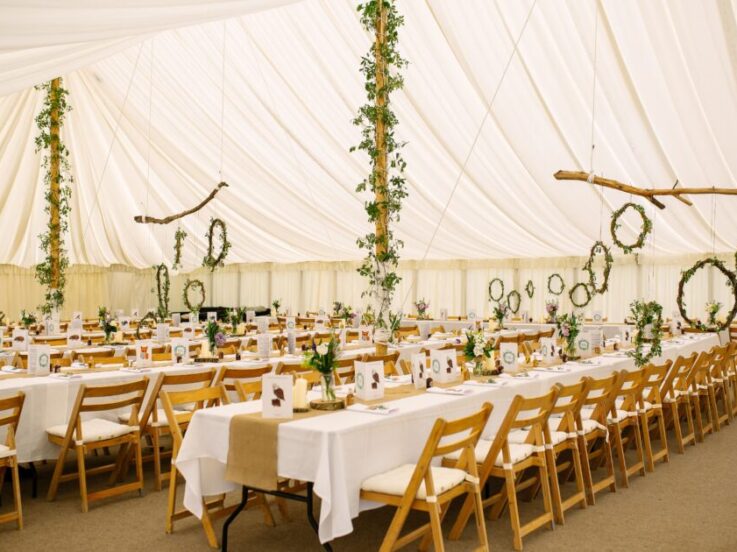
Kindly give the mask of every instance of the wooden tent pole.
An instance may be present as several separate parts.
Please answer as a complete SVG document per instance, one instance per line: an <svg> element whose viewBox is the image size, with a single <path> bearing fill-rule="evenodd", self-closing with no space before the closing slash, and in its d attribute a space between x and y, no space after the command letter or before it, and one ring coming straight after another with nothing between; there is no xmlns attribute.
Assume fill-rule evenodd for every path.
<svg viewBox="0 0 737 552"><path fill-rule="evenodd" d="M387 20L386 11L383 0L379 0L378 5L378 11L376 19L376 28L374 48L375 54L375 83L376 87L375 106L378 113L375 127L376 167L374 187L376 204L379 214L375 224L375 232L376 236L375 253L378 261L381 262L387 250L388 238L387 234L388 222L388 212L386 202L387 180L387 157L385 127L383 117L384 109L386 105L387 95L385 88L385 79L386 61L383 55L384 46L386 42L386 24Z"/></svg>
<svg viewBox="0 0 737 552"><path fill-rule="evenodd" d="M50 126L49 130L50 140L50 180L49 187L50 191L49 212L50 221L49 236L51 281L49 287L55 290L59 288L60 270L60 258L61 230L59 206L60 202L60 170L61 158L59 149L60 139L59 109L55 107L50 111ZM61 78L57 77L51 81L50 93L52 106L57 105L61 87Z"/></svg>

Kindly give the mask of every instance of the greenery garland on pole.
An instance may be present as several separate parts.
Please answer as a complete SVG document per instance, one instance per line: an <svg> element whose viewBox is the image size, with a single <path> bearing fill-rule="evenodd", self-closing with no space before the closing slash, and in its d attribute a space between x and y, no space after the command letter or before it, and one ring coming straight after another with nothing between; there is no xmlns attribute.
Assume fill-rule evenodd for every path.
<svg viewBox="0 0 737 552"><path fill-rule="evenodd" d="M553 273L548 277L547 284L547 288L548 292L554 295L558 296L562 294L566 287L565 282L562 276L558 273ZM560 286L558 290L554 290L552 287L553 279L557 278L560 283Z"/></svg>
<svg viewBox="0 0 737 552"><path fill-rule="evenodd" d="M183 244L188 234L181 227L176 230L175 235L174 261L172 267L173 270L177 270L177 269L182 267L182 260L181 262Z"/></svg>
<svg viewBox="0 0 737 552"><path fill-rule="evenodd" d="M160 319L166 318L168 315L170 283L169 271L165 264L163 263L155 267L156 271L156 289L158 305L157 313Z"/></svg>
<svg viewBox="0 0 737 552"><path fill-rule="evenodd" d="M528 281L525 287L526 295L527 293L528 298L532 299L533 297L535 292L535 288L534 284L532 280L528 280Z"/></svg>
<svg viewBox="0 0 737 552"><path fill-rule="evenodd" d="M488 296L490 301L497 302L501 301L503 299L505 291L505 287L504 282L498 277L491 280L488 285ZM498 283L501 287L500 291L497 296L494 296L492 289L494 285Z"/></svg>
<svg viewBox="0 0 737 552"><path fill-rule="evenodd" d="M634 300L630 306L630 311L636 330L633 343L635 348L627 352L628 356L634 359L635 365L639 368L650 362L650 360L659 356L662 352L662 348L661 344L663 319L662 316L662 306L654 301L647 302L640 300ZM650 349L646 354L643 350L646 343L650 343ZM647 331L649 328L649 336Z"/></svg>
<svg viewBox="0 0 737 552"><path fill-rule="evenodd" d="M41 285L46 287L43 304L38 307L45 315L63 307L66 278L66 270L69 264L67 251L64 245L64 235L68 232L69 224L68 219L70 211L71 185L74 181L69 164L69 150L61 139L60 132L66 113L73 108L67 103L68 90L64 88L59 78L37 86L36 90L42 90L46 92L41 110L35 119L39 133L35 138L36 153L44 149L42 167L45 172L44 177L46 206L45 211L49 216L47 231L39 235L40 245L45 255L44 260L35 267L36 278ZM54 250L58 251L58 257L54 254Z"/></svg>
<svg viewBox="0 0 737 552"><path fill-rule="evenodd" d="M724 263L715 257L711 257L700 260L689 269L683 272L678 285L677 304L681 315L686 322L691 326L703 331L710 331L719 332L729 327L737 314L737 275L726 267ZM686 311L686 305L684 302L684 290L686 285L696 272L707 265L711 265L722 273L728 279L728 284L732 289L734 300L733 306L726 319L723 323L712 326L708 326L698 321L694 321L690 319Z"/></svg>
<svg viewBox="0 0 737 552"><path fill-rule="evenodd" d="M612 213L610 228L613 243L623 250L624 254L628 254L635 250L641 249L645 244L646 239L652 230L652 222L646 213L644 207L638 204L627 202L619 209ZM617 238L617 232L621 225L617 222L627 209L633 209L639 213L642 220L641 230L636 241L631 244L624 244Z"/></svg>
<svg viewBox="0 0 737 552"><path fill-rule="evenodd" d="M589 275L589 287L594 294L602 294L607 293L610 274L613 262L613 258L609 249L602 241L596 241L590 251L589 257L583 268ZM597 288L597 281L595 271L593 265L596 256L603 254L605 265L603 273L603 282L601 286Z"/></svg>
<svg viewBox="0 0 737 552"><path fill-rule="evenodd" d="M584 308L591 302L592 298L592 294L587 283L579 282L569 289L569 298L573 306L577 308ZM579 303L574 299L576 292L579 288L583 288L586 293L586 301Z"/></svg>
<svg viewBox="0 0 737 552"><path fill-rule="evenodd" d="M507 303L510 311L514 314L518 314L521 304L521 297L520 293L516 290L511 290L507 296ZM514 298L516 302L516 307L512 306L513 302L512 299Z"/></svg>
<svg viewBox="0 0 737 552"><path fill-rule="evenodd" d="M211 218L210 225L206 234L206 238L208 242L207 254L203 259L202 266L208 267L213 272L216 267L220 267L224 266L224 261L232 244L228 241L226 224L220 218ZM213 239L216 228L220 230L220 251L217 257L213 256L214 250Z"/></svg>
<svg viewBox="0 0 737 552"><path fill-rule="evenodd" d="M396 238L392 229L392 223L399 221L402 201L408 195L404 173L407 165L400 152L405 143L396 141L395 134L398 120L391 107L391 94L403 87L404 81L400 70L408 64L398 51L399 30L405 19L398 13L395 2L387 0L371 0L359 4L357 8L363 29L375 36L373 44L361 61L361 73L365 76L364 89L367 95L367 103L361 106L352 123L361 128L361 142L350 148L351 153L360 149L369 155L370 173L356 188L357 193L370 191L374 196L363 203L370 222L375 230L357 239L357 245L366 251L366 256L357 272L368 279L368 289L362 294L376 301L376 326L388 329L391 301L401 278L397 273L400 249L404 243Z"/></svg>
<svg viewBox="0 0 737 552"><path fill-rule="evenodd" d="M203 282L197 279L193 280L188 279L185 284L183 292L183 301L189 312L199 312L204 304L206 296ZM199 289L200 297L199 303L192 304L189 297L190 290L196 290Z"/></svg>

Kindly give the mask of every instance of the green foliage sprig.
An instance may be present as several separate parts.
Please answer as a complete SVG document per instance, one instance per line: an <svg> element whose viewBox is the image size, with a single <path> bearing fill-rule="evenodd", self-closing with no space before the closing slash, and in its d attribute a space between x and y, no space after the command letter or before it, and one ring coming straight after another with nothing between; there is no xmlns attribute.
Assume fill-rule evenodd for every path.
<svg viewBox="0 0 737 552"><path fill-rule="evenodd" d="M518 314L521 304L521 297L520 293L516 290L511 290L507 296L507 302L510 312L514 314Z"/></svg>
<svg viewBox="0 0 737 552"><path fill-rule="evenodd" d="M535 288L534 284L532 280L528 280L528 281L525 287L526 295L527 293L528 298L532 299L533 297L535 292Z"/></svg>
<svg viewBox="0 0 737 552"><path fill-rule="evenodd" d="M583 268L589 275L589 286L593 294L602 294L607 293L610 274L613 262L613 258L609 249L602 241L596 241L592 247L587 261ZM595 256L603 254L605 264L603 272L603 281L602 285L597 287L597 280L594 266Z"/></svg>
<svg viewBox="0 0 737 552"><path fill-rule="evenodd" d="M68 220L70 211L71 185L74 181L69 162L69 151L61 138L60 132L66 115L72 108L67 101L68 90L60 85L55 89L50 81L35 87L46 92L42 108L35 119L39 133L35 138L36 152L44 151L42 166L45 172L44 176L46 213L50 214L52 207L58 209L59 217L58 222L52 222L50 216L46 231L39 235L40 245L45 255L45 259L35 267L36 278L41 285L46 287L43 304L38 307L43 314L50 314L53 310L62 308L65 299L66 271L69 265L69 260L63 237L68 233L69 224ZM53 279L51 246L52 235L59 233L59 250L57 288L52 288ZM52 112L58 116L58 137L52 135ZM57 175L52 175L51 164L59 161L59 171ZM58 198L52 194L52 186L58 186ZM52 142L56 149L52 150Z"/></svg>
<svg viewBox="0 0 737 552"><path fill-rule="evenodd" d="M636 330L633 343L636 348L627 352L627 355L634 359L635 364L638 368L643 366L662 353L661 338L662 340L662 306L654 301L647 302L640 300L634 300L630 306L630 318L633 319ZM651 329L651 335L648 339L645 334L645 330L648 325ZM645 343L650 343L650 347L648 352L644 352Z"/></svg>
<svg viewBox="0 0 737 552"><path fill-rule="evenodd" d="M384 329L388 323L388 314L393 296L401 279L397 272L399 252L404 243L395 237L391 224L399 221L402 201L408 195L404 173L407 165L400 153L404 143L396 141L395 132L398 121L391 105L391 94L403 87L404 81L400 70L408 64L398 51L398 32L405 19L398 13L395 3L388 0L370 0L357 5L363 29L373 34L382 22L385 29L386 40L380 45L376 42L362 58L360 70L366 80L364 86L368 102L360 107L352 124L361 127L361 141L357 146L351 147L350 151L362 150L369 155L371 172L356 188L357 192L371 191L373 197L363 203L370 223L375 226L385 215L387 224L382 233L370 232L357 239L357 245L366 251L366 257L357 271L368 280L368 288L361 296L374 299L377 305L376 325ZM376 81L377 59L379 55L384 60L383 87ZM383 124L385 159L381 159L381 150L377 142L377 127Z"/></svg>
<svg viewBox="0 0 737 552"><path fill-rule="evenodd" d="M569 297L571 302L575 307L579 308L583 308L587 306L591 301L593 296L589 288L588 284L583 282L579 282L572 287L569 291ZM578 289L582 288L586 294L586 298L582 303L577 302L574 298Z"/></svg>
<svg viewBox="0 0 737 552"><path fill-rule="evenodd" d="M652 230L652 222L646 213L644 207L638 204L627 202L619 209L612 213L610 228L613 243L622 249L625 254L628 254L643 247L648 236ZM617 232L621 225L617 222L627 209L633 209L639 213L642 220L641 229L637 239L633 244L624 244L617 238Z"/></svg>
<svg viewBox="0 0 737 552"><path fill-rule="evenodd" d="M23 327L27 329L32 325L37 324L37 318L35 314L22 310L20 314L20 322Z"/></svg>
<svg viewBox="0 0 737 552"><path fill-rule="evenodd" d="M691 326L703 331L714 331L719 332L729 327L737 314L737 275L726 267L724 263L715 257L709 257L699 261L687 270L682 272L678 287L677 300L679 311L684 320ZM707 265L711 265L722 273L727 279L728 285L731 289L734 299L733 305L731 310L723 322L707 326L699 321L695 321L690 318L686 311L686 305L684 301L684 290L686 285L698 270L699 270Z"/></svg>
<svg viewBox="0 0 737 552"><path fill-rule="evenodd" d="M273 300L271 304L274 310L274 316L278 316L279 314L279 310L281 306L281 299L278 299L278 298Z"/></svg>
<svg viewBox="0 0 737 552"><path fill-rule="evenodd" d="M169 312L169 302L170 282L169 271L165 264L163 263L155 267L156 271L156 289L158 306L157 309L157 314L159 318L163 319L167 317Z"/></svg>
<svg viewBox="0 0 737 552"><path fill-rule="evenodd" d="M199 313L199 312L204 304L206 296L203 282L200 280L191 280L187 279L183 292L183 301L188 310L191 312ZM189 294L190 290L199 290L200 296L200 301L194 304L190 301Z"/></svg>
<svg viewBox="0 0 737 552"><path fill-rule="evenodd" d="M172 265L172 269L175 270L182 267L182 263L181 259L182 255L182 249L184 241L188 235L187 232L180 228L178 228L175 233L174 261Z"/></svg>
<svg viewBox="0 0 737 552"><path fill-rule="evenodd" d="M502 300L504 296L505 288L504 281L497 277L491 280L488 285L488 296L491 301L497 302ZM501 287L500 291L497 295L493 293L493 286L498 283Z"/></svg>
<svg viewBox="0 0 737 552"><path fill-rule="evenodd" d="M206 234L206 238L208 242L208 248L206 256L203 259L202 266L208 267L213 272L216 267L220 267L224 266L224 261L232 244L228 241L226 224L220 218L211 218L210 225ZM221 248L217 257L213 256L214 250L213 240L216 228L220 230L220 242Z"/></svg>
<svg viewBox="0 0 737 552"><path fill-rule="evenodd" d="M562 294L566 287L565 281L562 276L558 273L553 273L548 277L547 284L547 288L548 292L554 295L558 296ZM553 280L555 279L560 282L560 286L557 290L553 288Z"/></svg>

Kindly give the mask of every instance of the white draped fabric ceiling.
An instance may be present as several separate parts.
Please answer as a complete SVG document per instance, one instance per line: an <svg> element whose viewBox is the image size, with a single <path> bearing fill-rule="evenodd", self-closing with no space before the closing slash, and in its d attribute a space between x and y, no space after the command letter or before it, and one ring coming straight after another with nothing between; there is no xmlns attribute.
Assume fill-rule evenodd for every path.
<svg viewBox="0 0 737 552"><path fill-rule="evenodd" d="M352 261L363 257L354 240L368 230L362 196L353 190L369 170L366 156L348 150L359 141L359 130L350 123L365 95L358 63L372 40L360 27L355 0L160 0L153 7L143 0L18 0L0 4L0 263L28 268L42 259L37 236L45 227L42 173L33 142L42 94L31 86L61 74L73 108L63 128L74 174L69 253L72 265L147 267L173 258L175 224L165 226L133 224L135 214L163 216L195 205L222 179L231 185L201 212L180 221L189 236L184 247L184 270L200 266L210 216L226 220L232 244L228 263ZM398 5L405 19L399 46L409 62L404 90L395 95L399 139L404 140L409 192L396 231L405 244L401 257L411 260L469 260L584 256L600 235L609 244L609 214L631 198L616 191L601 192L582 182L555 182L556 170L591 170L592 109L595 173L640 186L734 186L737 166L737 22L733 1L543 0L429 0L399 0ZM655 224L644 253L657 258L732 251L737 247L736 199L698 196L692 208L667 198L664 212L644 203ZM461 311L470 294L484 293L486 274L475 285L465 272L445 280L416 275L414 286L430 290L464 280L464 292L453 299ZM639 218L623 218L622 241L630 241L638 232ZM626 279L627 294L646 293L635 274ZM538 260L539 286L549 271ZM675 280L666 295L675 298ZM614 271L630 274L630 265Z"/></svg>

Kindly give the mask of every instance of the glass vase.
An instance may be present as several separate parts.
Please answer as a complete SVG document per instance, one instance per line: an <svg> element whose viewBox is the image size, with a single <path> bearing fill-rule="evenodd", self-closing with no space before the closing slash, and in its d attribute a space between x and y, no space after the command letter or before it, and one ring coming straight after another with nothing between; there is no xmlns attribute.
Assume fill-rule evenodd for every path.
<svg viewBox="0 0 737 552"><path fill-rule="evenodd" d="M336 399L333 377L332 372L327 374L322 374L321 379L321 397L322 401L335 401Z"/></svg>
<svg viewBox="0 0 737 552"><path fill-rule="evenodd" d="M482 375L484 367L483 357L475 357L474 360L473 374L477 376L478 376Z"/></svg>

